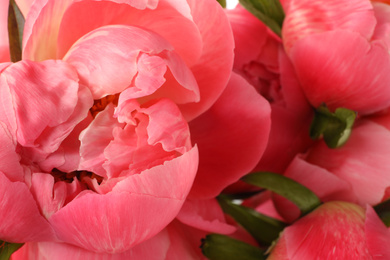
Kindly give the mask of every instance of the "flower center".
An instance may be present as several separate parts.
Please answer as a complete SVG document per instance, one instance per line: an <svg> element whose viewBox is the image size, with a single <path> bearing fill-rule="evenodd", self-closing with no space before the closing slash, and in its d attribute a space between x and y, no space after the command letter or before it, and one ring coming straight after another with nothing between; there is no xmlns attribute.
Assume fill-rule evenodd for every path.
<svg viewBox="0 0 390 260"><path fill-rule="evenodd" d="M84 178L96 179L99 185L103 180L103 177L100 176L88 171L74 171L69 173L63 172L55 168L51 171L51 175L54 177L55 181L56 182L63 181L69 183L71 183L75 176L79 181L83 181Z"/></svg>
<svg viewBox="0 0 390 260"><path fill-rule="evenodd" d="M109 95L97 100L94 100L94 104L91 108L90 111L93 117L95 118L96 115L100 112L104 110L109 103L114 103L112 104L116 105L118 104L119 94L114 94L116 95Z"/></svg>

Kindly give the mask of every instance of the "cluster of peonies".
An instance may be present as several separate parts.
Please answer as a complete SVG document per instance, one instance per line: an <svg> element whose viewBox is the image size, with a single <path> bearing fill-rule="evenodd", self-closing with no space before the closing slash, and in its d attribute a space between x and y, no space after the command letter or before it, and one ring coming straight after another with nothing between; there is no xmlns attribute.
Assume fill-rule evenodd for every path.
<svg viewBox="0 0 390 260"><path fill-rule="evenodd" d="M8 1L0 1L0 193L0 241L25 244L12 255L12 259L142 259L154 260L205 259L199 247L201 238L210 233L228 234L252 243L251 238L222 211L216 198L219 194L243 192L257 189L238 180L252 171L266 171L282 174L311 189L325 203L300 220L300 210L288 200L269 191L264 191L242 203L264 214L289 224L271 252L269 259L390 259L390 252L386 244L390 234L372 207L390 198L390 115L387 109L390 105L390 3L364 0L281 0L285 15L281 38L241 6L226 11L214 0L16 0L25 19L21 61L11 62L8 41ZM308 133L317 107L326 104L332 112L341 107L356 111L357 117L349 139L342 147L331 149L321 140L312 140Z"/></svg>

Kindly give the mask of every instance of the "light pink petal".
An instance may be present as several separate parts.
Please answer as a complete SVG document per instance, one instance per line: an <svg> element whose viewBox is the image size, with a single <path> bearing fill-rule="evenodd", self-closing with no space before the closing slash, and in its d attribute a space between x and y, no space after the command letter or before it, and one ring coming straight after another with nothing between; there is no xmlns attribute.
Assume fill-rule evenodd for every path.
<svg viewBox="0 0 390 260"><path fill-rule="evenodd" d="M1 197L0 206L0 236L3 241L18 243L34 241L47 241L54 238L54 234L47 221L40 213L38 209L37 204L33 198L25 183L19 182L10 182L2 172L0 172L0 199Z"/></svg>
<svg viewBox="0 0 390 260"><path fill-rule="evenodd" d="M366 214L365 227L366 239L368 246L369 250L371 254L375 260L379 259L384 260L390 258L390 249L388 245L388 242L390 238L390 232L376 213L372 207L366 205Z"/></svg>
<svg viewBox="0 0 390 260"><path fill-rule="evenodd" d="M345 107L356 111L362 114L366 114L378 111L387 107L390 105L390 88L388 87L390 80L390 75L386 72L390 70L390 61L387 48L382 44L375 43L371 44L360 35L354 32L337 30L335 31L314 35L297 41L291 51L290 56L305 94L312 105L317 107L324 103L332 110L334 110L339 107Z"/></svg>
<svg viewBox="0 0 390 260"><path fill-rule="evenodd" d="M202 55L195 65L190 67L197 81L200 92L200 102L195 104L188 104L181 106L184 116L189 120L194 118L211 107L224 90L229 79L233 63L233 54L234 40L228 20L222 8L216 1L198 0L189 0L188 2L191 8L192 14L194 21L198 27L201 34L203 44Z"/></svg>
<svg viewBox="0 0 390 260"><path fill-rule="evenodd" d="M58 211L64 204L67 196L66 184L63 182L58 182L54 183L54 179L52 175L44 173L35 173L32 177L32 181L31 192L38 204L43 216L48 219L49 219L51 215Z"/></svg>
<svg viewBox="0 0 390 260"><path fill-rule="evenodd" d="M140 174L133 175L116 184L112 192L103 195L88 193L73 200L52 216L50 220L60 239L71 244L102 253L121 253L152 237L162 230L178 213L191 187L197 167L197 149L193 148L192 150L177 158L164 164L145 171ZM158 218L155 217L158 212Z"/></svg>
<svg viewBox="0 0 390 260"><path fill-rule="evenodd" d="M163 92L169 97L174 95L179 103L183 103L198 100L199 96L196 82L190 71L177 55L173 56L165 53L174 49L169 43L160 36L152 32L137 27L123 26L116 26L108 26L97 29L86 35L73 45L67 54L63 59L76 67L81 79L81 83L87 85L91 90L95 99L101 98L107 95L115 94L126 90L120 98L119 105L129 99L145 97L154 93L165 83L167 90ZM175 77L170 77L166 83L164 75L167 70L167 64L174 75L178 77L179 84L176 83Z"/></svg>
<svg viewBox="0 0 390 260"><path fill-rule="evenodd" d="M38 63L29 61L24 61L16 63L6 69L3 73L7 83L4 87L10 93L13 104L6 104L5 110L7 114L13 108L16 119L17 129L13 129L13 120L8 122L12 130L16 132L17 142L25 148L23 151L25 157L38 162L43 159L50 153L55 151L61 143L73 129L75 125L86 117L90 106L92 106L92 98L89 90L84 87L79 88L77 75L73 69L65 62L48 60L43 62Z"/></svg>
<svg viewBox="0 0 390 260"><path fill-rule="evenodd" d="M25 18L26 18L29 11L34 0L17 0L15 1L22 13Z"/></svg>
<svg viewBox="0 0 390 260"><path fill-rule="evenodd" d="M193 64L201 54L202 44L199 32L190 15L188 5L185 1L177 1L173 4L165 1L159 1L158 6L154 9L136 9L142 6L136 6L135 3L141 3L146 1L126 1L126 4L117 4L124 1L107 1L83 0L85 1L74 2L67 10L64 14L59 34L57 57L62 58L73 44L84 35L93 30L108 25L130 25L152 31L158 34L172 45L175 50L184 60L189 65ZM95 15L86 15L85 10L86 10Z"/></svg>
<svg viewBox="0 0 390 260"><path fill-rule="evenodd" d="M48 59L56 59L57 43L58 32L62 17L66 9L73 0L65 0L61 1L49 0L38 0L34 1L26 18L23 36L23 59L27 59L36 61L40 61Z"/></svg>
<svg viewBox="0 0 390 260"><path fill-rule="evenodd" d="M10 61L9 47L8 30L8 11L9 1L1 1L0 4L0 62L5 62Z"/></svg>
<svg viewBox="0 0 390 260"><path fill-rule="evenodd" d="M183 153L191 149L192 146L189 134L189 128L187 123L182 116L180 111L176 105L167 99L163 99L148 107L140 110L149 116L149 123L147 128L148 140L148 144L152 145L161 144L164 150L168 152L172 151L176 151L180 153Z"/></svg>
<svg viewBox="0 0 390 260"><path fill-rule="evenodd" d="M231 79L225 91L216 103L206 113L189 123L190 127L193 143L198 144L200 152L200 161L199 170L197 174L191 194L191 198L211 198L216 196L225 188L236 181L241 177L249 172L256 165L264 151L268 141L268 137L270 129L270 107L268 102L255 91L253 87L246 82L243 78L233 73Z"/></svg>
<svg viewBox="0 0 390 260"><path fill-rule="evenodd" d="M385 190L390 184L390 176L388 173L390 170L388 159L390 152L390 148L387 144L390 140L390 132L383 127L369 121L360 121L362 122L353 129L349 140L345 145L337 149L329 149L323 141L314 146L306 159L310 163L322 167L336 175L340 178L351 184L354 193L359 204L363 205L367 204L374 205L380 202L384 194Z"/></svg>
<svg viewBox="0 0 390 260"><path fill-rule="evenodd" d="M0 167L0 171L11 181L24 181L24 172L22 167L20 164L20 156L16 152L16 146L11 135L6 129L4 124L0 122L0 160L1 162Z"/></svg>
<svg viewBox="0 0 390 260"><path fill-rule="evenodd" d="M300 39L313 36L315 34L336 30L351 31L358 33L368 41L373 34L376 23L371 2L367 0L328 0L324 1L296 0L291 0L283 23L282 36L286 51L289 53L292 46Z"/></svg>
<svg viewBox="0 0 390 260"><path fill-rule="evenodd" d="M389 20L390 12L390 6L389 4L377 3L373 2L375 3L372 3L374 8L375 17L377 21L377 24L375 28L374 34L372 38L372 41L378 41L383 42L389 49L390 45L390 18Z"/></svg>
<svg viewBox="0 0 390 260"><path fill-rule="evenodd" d="M122 253L117 254L101 253L97 253L93 251L89 251L66 243L43 242L37 243L28 243L26 244L12 255L12 260L23 260L27 259L48 260L54 259L59 260L79 259L88 260L111 260L134 259L162 260L166 259L165 257L170 244L170 239L167 231L164 230L152 238Z"/></svg>
<svg viewBox="0 0 390 260"><path fill-rule="evenodd" d="M210 199L208 200L186 200L182 208L177 217L177 219L183 223L192 227L212 233L227 234L233 233L236 229L234 226L227 224L225 219L224 214L218 202L214 199Z"/></svg>

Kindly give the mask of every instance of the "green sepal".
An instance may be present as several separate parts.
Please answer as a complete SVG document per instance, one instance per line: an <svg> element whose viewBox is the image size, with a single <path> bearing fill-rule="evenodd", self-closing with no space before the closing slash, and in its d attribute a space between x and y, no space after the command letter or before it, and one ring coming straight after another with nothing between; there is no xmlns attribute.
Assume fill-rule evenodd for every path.
<svg viewBox="0 0 390 260"><path fill-rule="evenodd" d="M308 188L291 179L281 175L269 172L258 172L256 173L252 173L247 175L242 178L243 181L253 185L267 189L280 195L284 197L294 203L301 211L303 216L313 210L321 204L321 202L317 196Z"/></svg>
<svg viewBox="0 0 390 260"><path fill-rule="evenodd" d="M2 241L0 241L0 260L8 260L14 252L18 250L19 248L23 246L23 244L15 243L10 243Z"/></svg>
<svg viewBox="0 0 390 260"><path fill-rule="evenodd" d="M8 31L9 41L10 53L11 61L14 62L20 61L22 58L22 40L25 20L22 14L15 1L16 0L10 0L9 4L8 15Z"/></svg>
<svg viewBox="0 0 390 260"><path fill-rule="evenodd" d="M217 0L218 3L224 8L226 8L226 0Z"/></svg>
<svg viewBox="0 0 390 260"><path fill-rule="evenodd" d="M234 239L224 235L216 234L211 234L206 236L206 238L202 239L202 244L201 246L202 252L208 259L213 260L238 260L236 259L245 260L261 260L266 259L265 251L257 247L251 245L239 240Z"/></svg>
<svg viewBox="0 0 390 260"><path fill-rule="evenodd" d="M222 195L217 198L219 203L224 212L232 217L245 229L246 229L259 244L267 246L271 245L274 240L278 238L280 233L286 226L286 224L280 221L270 217L264 215L248 207L243 206L235 204Z"/></svg>
<svg viewBox="0 0 390 260"><path fill-rule="evenodd" d="M334 113L330 112L328 108L324 104L316 109L315 114L310 130L310 137L313 139L317 139L323 137L325 142L329 148L336 148L341 146L346 143L351 133L354 122L356 118L356 112L345 108L340 108L336 109Z"/></svg>
<svg viewBox="0 0 390 260"><path fill-rule="evenodd" d="M373 207L376 212L384 224L388 227L390 227L390 199L387 200Z"/></svg>
<svg viewBox="0 0 390 260"><path fill-rule="evenodd" d="M259 19L274 32L281 37L281 32L283 21L285 16L284 11L281 4L280 4L279 0L239 0L239 3L246 9Z"/></svg>

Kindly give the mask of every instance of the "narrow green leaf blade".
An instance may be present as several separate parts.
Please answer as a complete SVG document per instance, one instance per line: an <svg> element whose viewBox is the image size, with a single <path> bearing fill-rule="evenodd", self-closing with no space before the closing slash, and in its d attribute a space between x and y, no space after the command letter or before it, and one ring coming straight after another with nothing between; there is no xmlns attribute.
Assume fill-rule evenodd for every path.
<svg viewBox="0 0 390 260"><path fill-rule="evenodd" d="M373 207L376 212L381 219L387 227L390 227L390 199L389 199Z"/></svg>
<svg viewBox="0 0 390 260"><path fill-rule="evenodd" d="M240 4L259 19L273 31L278 35L281 36L281 32L283 21L285 16L284 11L279 1L280 0L239 0Z"/></svg>
<svg viewBox="0 0 390 260"><path fill-rule="evenodd" d="M226 8L226 0L217 0L218 3L224 8Z"/></svg>
<svg viewBox="0 0 390 260"><path fill-rule="evenodd" d="M14 62L20 61L22 58L22 42L23 32L25 20L22 14L15 1L16 0L10 0L8 12L8 31L10 51L11 61Z"/></svg>
<svg viewBox="0 0 390 260"><path fill-rule="evenodd" d="M211 234L206 236L206 238L202 240L202 252L208 259L213 260L238 260L236 259L245 260L261 260L266 259L265 255L265 251L253 246L239 240L234 239L224 235L216 234Z"/></svg>
<svg viewBox="0 0 390 260"><path fill-rule="evenodd" d="M253 185L267 189L272 191L284 197L294 203L301 211L303 215L307 214L313 210L321 204L321 202L317 196L310 190L304 186L298 183L293 180L281 175L269 172L258 172L247 175L242 178L243 181Z"/></svg>
<svg viewBox="0 0 390 260"><path fill-rule="evenodd" d="M13 253L20 248L24 244L14 243L9 243L1 241L0 242L0 260L7 260L11 257L12 253Z"/></svg>
<svg viewBox="0 0 390 260"><path fill-rule="evenodd" d="M224 212L228 214L232 217L244 228L251 234L260 245L270 246L274 240L278 238L280 232L287 226L283 222L264 215L250 208L241 205L237 205L233 203L222 195L218 197L218 201L222 208Z"/></svg>

